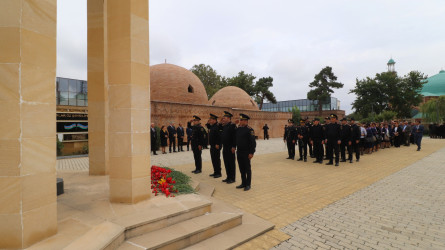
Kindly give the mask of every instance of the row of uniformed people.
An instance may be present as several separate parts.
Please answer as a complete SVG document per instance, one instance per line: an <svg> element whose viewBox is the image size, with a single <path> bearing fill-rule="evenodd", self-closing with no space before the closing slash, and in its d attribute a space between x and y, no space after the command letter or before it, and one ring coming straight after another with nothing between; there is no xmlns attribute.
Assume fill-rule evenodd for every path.
<svg viewBox="0 0 445 250"><path fill-rule="evenodd" d="M308 120L300 120L300 125L295 127L291 119L288 120L288 125L285 129L284 139L287 143L289 157L286 159L295 159L295 145L298 145L299 149L299 161L307 161L307 151L309 147L309 155L315 159L314 163L323 163L323 156L325 155L328 161L327 165L333 165L335 159L335 166L339 165L341 154L341 161L345 162L349 160L351 164L353 161L353 152L356 156L356 161L359 161L360 157L359 149L360 135L360 129L352 118L349 124L345 118L341 120L341 124L337 123L338 116L332 113L326 120L325 124L321 125L319 119L315 118L311 124ZM346 158L346 150L348 153L348 159Z"/></svg>
<svg viewBox="0 0 445 250"><path fill-rule="evenodd" d="M256 145L254 130L248 124L250 117L244 114L240 114L239 122L238 126L230 120L234 116L225 110L220 123L218 123L218 115L210 114L209 120L206 125L208 129L208 141L210 145L210 153L214 172L210 176L214 178L218 178L222 176L221 169L221 149L227 177L222 181L230 184L235 182L236 170L235 158L237 157L242 183L235 187L247 191L251 189L251 160L255 153ZM195 170L191 172L197 174L202 173L202 149L207 143L204 137L205 130L201 124L201 118L195 115L193 121L190 125L192 129L191 144L195 162Z"/></svg>

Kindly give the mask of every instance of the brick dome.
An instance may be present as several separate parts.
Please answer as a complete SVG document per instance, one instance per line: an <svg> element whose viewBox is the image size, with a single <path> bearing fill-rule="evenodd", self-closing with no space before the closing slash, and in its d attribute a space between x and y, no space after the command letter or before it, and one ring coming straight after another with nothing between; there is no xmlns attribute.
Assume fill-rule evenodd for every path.
<svg viewBox="0 0 445 250"><path fill-rule="evenodd" d="M222 89L215 93L211 99L210 98L209 104L213 106L227 107L234 108L252 110L259 110L259 109L255 101L243 90L237 87L233 86L229 86Z"/></svg>
<svg viewBox="0 0 445 250"><path fill-rule="evenodd" d="M204 86L198 77L190 71L182 67L171 64L158 64L150 67L150 97L152 101L162 101L180 103L208 105L208 98Z"/></svg>

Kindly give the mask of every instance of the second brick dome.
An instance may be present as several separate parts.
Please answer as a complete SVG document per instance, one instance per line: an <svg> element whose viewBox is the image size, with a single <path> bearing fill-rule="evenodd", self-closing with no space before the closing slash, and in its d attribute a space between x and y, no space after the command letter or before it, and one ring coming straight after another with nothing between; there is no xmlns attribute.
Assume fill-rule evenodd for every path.
<svg viewBox="0 0 445 250"><path fill-rule="evenodd" d="M221 89L213 95L209 102L211 106L227 107L240 109L255 110L259 110L258 106L254 100L242 89L234 86L229 86Z"/></svg>

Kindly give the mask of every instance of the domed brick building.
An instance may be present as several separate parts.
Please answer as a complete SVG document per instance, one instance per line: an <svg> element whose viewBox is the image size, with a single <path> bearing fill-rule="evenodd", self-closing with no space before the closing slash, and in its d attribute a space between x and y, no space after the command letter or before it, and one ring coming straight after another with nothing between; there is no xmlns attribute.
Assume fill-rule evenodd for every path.
<svg viewBox="0 0 445 250"><path fill-rule="evenodd" d="M207 104L208 100L204 86L198 77L190 71L180 66L165 63L151 66L150 69L150 99L153 101L160 101L190 104L199 104L203 105Z"/></svg>
<svg viewBox="0 0 445 250"><path fill-rule="evenodd" d="M159 128L163 125L168 125L172 121L177 127L180 122L185 129L187 122L191 120L193 115L197 115L202 118L202 124L206 123L211 113L221 117L225 111L231 112L234 116L233 120L237 120L240 113L245 113L251 117L249 124L254 129L256 134L259 138L263 138L263 133L262 128L264 124L268 124L270 137L282 137L284 130L284 126L291 117L291 113L285 112L270 112L260 111L254 100L243 90L237 87L231 86L226 87L220 90L209 100L204 86L198 77L192 72L182 67L167 63L150 66L150 88L151 93L150 106L150 111L151 119Z"/></svg>
<svg viewBox="0 0 445 250"><path fill-rule="evenodd" d="M259 109L256 103L245 91L240 88L233 86L229 86L224 88L223 88L216 92L210 100L209 103L211 106L226 107L237 109L253 110L258 111Z"/></svg>

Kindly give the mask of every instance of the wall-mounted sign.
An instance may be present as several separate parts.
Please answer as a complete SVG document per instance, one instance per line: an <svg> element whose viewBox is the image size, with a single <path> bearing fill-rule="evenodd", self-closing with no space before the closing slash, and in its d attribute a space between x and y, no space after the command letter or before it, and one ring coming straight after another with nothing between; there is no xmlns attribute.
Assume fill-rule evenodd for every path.
<svg viewBox="0 0 445 250"><path fill-rule="evenodd" d="M86 122L57 122L57 133L64 133L83 132L88 132L88 123Z"/></svg>
<svg viewBox="0 0 445 250"><path fill-rule="evenodd" d="M88 119L88 114L84 113L56 113L56 119L59 120L83 120L87 121Z"/></svg>

